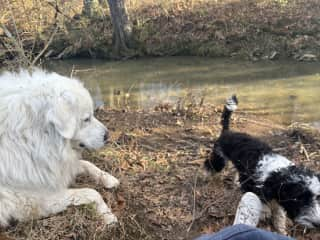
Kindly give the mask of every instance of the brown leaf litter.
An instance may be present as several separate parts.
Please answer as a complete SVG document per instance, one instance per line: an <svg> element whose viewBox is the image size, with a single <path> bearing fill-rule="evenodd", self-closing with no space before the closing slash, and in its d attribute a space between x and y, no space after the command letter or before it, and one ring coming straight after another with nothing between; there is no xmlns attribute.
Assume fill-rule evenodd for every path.
<svg viewBox="0 0 320 240"><path fill-rule="evenodd" d="M102 186L98 186L85 176L78 177L76 187L93 187L99 191L118 217L120 222L117 226L105 227L95 212L94 206L71 207L66 211L57 215L40 220L36 220L25 223L20 223L1 232L14 239L26 239L45 240L62 239L66 240L97 239L122 240L183 239L191 239L203 233L214 232L233 223L234 216L241 194L238 188L233 182L234 171L231 166L221 174L211 178L204 178L202 163L210 150L213 140L219 135L220 129L219 125L221 110L208 106L202 106L201 110L183 113L171 108L158 108L154 111L105 109L97 112L98 118L104 122L111 131L112 140L110 144L99 152L85 153L85 158L90 160L102 169L110 172L119 178L122 182L118 190L105 190ZM297 124L287 127L275 124L265 119L243 112L237 112L234 117L231 128L261 137L274 147L276 151L298 163L302 163L319 171L320 167L320 133L307 125ZM315 231L305 231L299 227L289 223L290 234L298 239L318 239L320 234ZM260 227L273 230L271 224L265 221Z"/></svg>

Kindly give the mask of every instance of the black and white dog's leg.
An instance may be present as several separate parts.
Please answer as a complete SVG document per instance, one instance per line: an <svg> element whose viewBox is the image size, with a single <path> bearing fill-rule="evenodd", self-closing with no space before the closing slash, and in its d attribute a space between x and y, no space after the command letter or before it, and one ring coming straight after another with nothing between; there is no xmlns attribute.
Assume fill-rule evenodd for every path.
<svg viewBox="0 0 320 240"><path fill-rule="evenodd" d="M214 173L222 171L225 166L227 161L222 152L218 146L215 146L212 151L209 157L206 159L205 163L205 167L207 171Z"/></svg>
<svg viewBox="0 0 320 240"><path fill-rule="evenodd" d="M80 173L84 173L87 174L93 178L96 182L101 183L107 188L111 188L119 186L120 183L119 180L110 174L100 169L93 164L89 162L84 160L80 160Z"/></svg>
<svg viewBox="0 0 320 240"><path fill-rule="evenodd" d="M246 192L242 197L239 203L233 224L244 224L255 227L258 225L262 211L263 207L263 205L258 196L251 192Z"/></svg>
<svg viewBox="0 0 320 240"><path fill-rule="evenodd" d="M273 200L271 203L272 222L273 226L274 226L275 230L284 235L287 235L286 226L286 218L287 218L285 210L275 201Z"/></svg>
<svg viewBox="0 0 320 240"><path fill-rule="evenodd" d="M239 186L241 186L239 176L239 172L237 171L235 171L234 176L233 182L235 186L241 187Z"/></svg>

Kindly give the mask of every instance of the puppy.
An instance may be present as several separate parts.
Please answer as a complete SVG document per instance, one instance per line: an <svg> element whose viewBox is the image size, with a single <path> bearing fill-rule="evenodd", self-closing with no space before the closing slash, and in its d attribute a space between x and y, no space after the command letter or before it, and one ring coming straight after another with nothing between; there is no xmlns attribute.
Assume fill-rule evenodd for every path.
<svg viewBox="0 0 320 240"><path fill-rule="evenodd" d="M273 152L271 147L262 141L244 133L234 132L229 130L230 120L231 114L237 109L238 101L235 95L228 99L224 107L221 120L222 128L221 134L215 142L214 146L210 155L205 162L205 168L212 173L221 171L225 166L227 161L231 160L239 174L239 180L242 192L247 193L249 192L257 195L264 205L272 206L277 205L272 209L274 224L279 232L285 233L286 225L286 215L295 222L310 228L315 228L320 226L320 185L319 176L310 170L302 166L297 166L285 157Z"/></svg>
<svg viewBox="0 0 320 240"><path fill-rule="evenodd" d="M7 226L11 220L22 221L44 217L61 212L71 205L77 205L94 203L98 214L101 215L106 224L116 223L117 219L98 192L89 188L68 188L78 174L83 173L87 174L107 188L117 187L120 183L116 178L98 168L90 162L81 160L81 150L85 148L96 149L103 147L108 139L108 129L93 116L93 102L89 93L79 81L53 73L48 73L38 69L31 73L22 70L18 73L4 73L0 78L0 226Z"/></svg>

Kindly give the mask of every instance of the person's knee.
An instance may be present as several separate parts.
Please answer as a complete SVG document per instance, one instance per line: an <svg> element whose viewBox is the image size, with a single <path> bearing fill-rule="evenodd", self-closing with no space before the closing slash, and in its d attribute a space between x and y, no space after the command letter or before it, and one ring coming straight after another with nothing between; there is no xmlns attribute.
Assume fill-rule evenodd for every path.
<svg viewBox="0 0 320 240"><path fill-rule="evenodd" d="M294 239L288 237L271 232L243 224L235 224L237 225L230 226L221 230L218 232L214 234L208 235L204 235L196 239L197 240L292 240Z"/></svg>

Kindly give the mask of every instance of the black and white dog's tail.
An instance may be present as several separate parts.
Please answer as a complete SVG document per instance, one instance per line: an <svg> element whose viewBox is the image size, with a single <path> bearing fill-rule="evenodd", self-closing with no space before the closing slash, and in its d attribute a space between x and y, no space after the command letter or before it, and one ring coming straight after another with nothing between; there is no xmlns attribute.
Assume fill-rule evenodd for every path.
<svg viewBox="0 0 320 240"><path fill-rule="evenodd" d="M204 164L207 171L214 173L215 172L219 172L225 167L227 159L226 159L220 146L219 145L219 138L215 143L214 147L211 152L210 156L207 158ZM225 133L224 132L229 130L230 120L232 113L237 109L238 101L236 95L233 95L229 98L228 98L224 107L221 118L222 131L221 134Z"/></svg>
<svg viewBox="0 0 320 240"><path fill-rule="evenodd" d="M222 132L228 130L229 130L230 120L232 114L237 108L238 104L238 100L236 96L237 95L233 95L229 98L228 98L224 107L223 112L221 118Z"/></svg>

